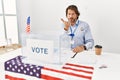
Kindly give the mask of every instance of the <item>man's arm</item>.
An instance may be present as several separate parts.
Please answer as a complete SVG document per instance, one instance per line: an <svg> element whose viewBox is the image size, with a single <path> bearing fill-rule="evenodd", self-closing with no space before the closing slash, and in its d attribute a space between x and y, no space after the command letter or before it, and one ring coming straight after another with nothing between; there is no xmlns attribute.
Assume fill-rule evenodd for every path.
<svg viewBox="0 0 120 80"><path fill-rule="evenodd" d="M92 36L90 28L88 24L86 24L85 37L85 45L84 45L86 48L86 50L92 49L94 45L94 41Z"/></svg>

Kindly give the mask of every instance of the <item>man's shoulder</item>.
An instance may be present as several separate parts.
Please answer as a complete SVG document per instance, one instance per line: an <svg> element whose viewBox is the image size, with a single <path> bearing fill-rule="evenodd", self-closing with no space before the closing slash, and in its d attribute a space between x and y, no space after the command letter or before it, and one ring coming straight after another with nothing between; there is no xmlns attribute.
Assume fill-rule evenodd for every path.
<svg viewBox="0 0 120 80"><path fill-rule="evenodd" d="M81 22L79 23L85 26L89 26L89 25L86 21L78 20Z"/></svg>
<svg viewBox="0 0 120 80"><path fill-rule="evenodd" d="M79 19L80 23L87 24L89 24L85 21L80 20Z"/></svg>

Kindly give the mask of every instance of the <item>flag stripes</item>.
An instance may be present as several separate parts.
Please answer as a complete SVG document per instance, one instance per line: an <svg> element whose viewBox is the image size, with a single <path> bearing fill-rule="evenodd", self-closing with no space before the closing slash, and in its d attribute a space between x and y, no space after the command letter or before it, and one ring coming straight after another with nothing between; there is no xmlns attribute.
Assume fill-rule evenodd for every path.
<svg viewBox="0 0 120 80"><path fill-rule="evenodd" d="M26 31L26 33L30 33L30 26L31 25L27 24Z"/></svg>
<svg viewBox="0 0 120 80"><path fill-rule="evenodd" d="M63 79L51 76L44 74L42 74L41 77L42 79L49 80L63 80Z"/></svg>
<svg viewBox="0 0 120 80"><path fill-rule="evenodd" d="M77 64L66 63L66 65L68 65L78 67L83 68L92 69L93 71L94 68L90 66L79 65Z"/></svg>
<svg viewBox="0 0 120 80"><path fill-rule="evenodd" d="M27 23L26 30L25 28L26 33L30 33L30 15L27 19Z"/></svg>
<svg viewBox="0 0 120 80"><path fill-rule="evenodd" d="M22 78L14 77L9 75L5 75L5 78L11 80L26 80Z"/></svg>
<svg viewBox="0 0 120 80"><path fill-rule="evenodd" d="M87 73L93 74L92 73L94 72L88 71L87 71L76 69L68 67L63 67L63 69L67 69L71 70L76 71Z"/></svg>
<svg viewBox="0 0 120 80"><path fill-rule="evenodd" d="M66 63L62 68L63 69L56 69L45 67L41 69L41 78L48 80L49 80L48 77L42 77L42 75L50 76L58 78L59 79L53 79L56 80L62 80L66 79L64 80L68 79L67 80L71 78L74 80L91 80L92 78L92 76L94 68L90 66L79 65L77 64ZM68 66L70 67L66 67L66 65ZM80 69L75 69L78 68Z"/></svg>

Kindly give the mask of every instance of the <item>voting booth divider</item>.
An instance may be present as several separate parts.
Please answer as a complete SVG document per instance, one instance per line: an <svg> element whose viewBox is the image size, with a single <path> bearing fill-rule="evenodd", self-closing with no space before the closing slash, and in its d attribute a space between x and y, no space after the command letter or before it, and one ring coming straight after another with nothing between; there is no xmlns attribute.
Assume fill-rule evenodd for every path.
<svg viewBox="0 0 120 80"><path fill-rule="evenodd" d="M22 52L23 56L24 56L28 59L29 59L41 62L42 63L51 63L55 64L53 63L61 64L62 62L62 60L67 59L67 54L66 52L70 51L70 46L69 41L70 43L68 36L67 36L63 34L58 36L59 35L47 34L23 34L22 37Z"/></svg>

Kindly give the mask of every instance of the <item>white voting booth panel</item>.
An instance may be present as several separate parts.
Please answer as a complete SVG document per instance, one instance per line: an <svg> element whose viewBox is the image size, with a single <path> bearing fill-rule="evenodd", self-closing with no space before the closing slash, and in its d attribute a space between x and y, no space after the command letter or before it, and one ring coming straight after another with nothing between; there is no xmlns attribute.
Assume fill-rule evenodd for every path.
<svg viewBox="0 0 120 80"><path fill-rule="evenodd" d="M52 40L46 40L32 39L28 39L26 40L27 44L27 53L25 53L25 57L26 56L31 59L35 59L40 61L49 62L53 62L54 51L53 50L53 44L54 44ZM59 57L59 54L58 55Z"/></svg>
<svg viewBox="0 0 120 80"><path fill-rule="evenodd" d="M22 43L23 47L22 48L22 52L23 56L28 57L26 58L38 61L45 63L59 63L57 64L61 63L60 64L66 59L70 56L68 51L70 51L70 45L66 45L69 44L70 44L68 38L69 40L68 36L64 35L65 34L60 35L52 34L23 34L22 37Z"/></svg>

